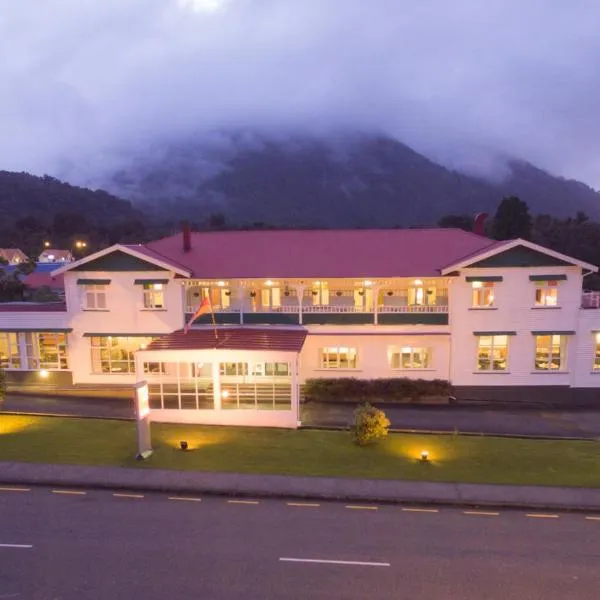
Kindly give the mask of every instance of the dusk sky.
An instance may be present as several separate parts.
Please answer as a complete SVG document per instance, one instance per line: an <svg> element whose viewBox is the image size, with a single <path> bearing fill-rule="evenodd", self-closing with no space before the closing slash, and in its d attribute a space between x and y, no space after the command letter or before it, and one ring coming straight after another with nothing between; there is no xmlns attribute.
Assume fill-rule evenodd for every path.
<svg viewBox="0 0 600 600"><path fill-rule="evenodd" d="M118 167L120 160L153 142L233 128L258 128L268 132L326 134L343 130L383 132L448 165L486 173L503 156L523 158L554 173L576 178L600 189L600 3L595 0L453 0L0 0L0 169L56 174L68 163L87 172Z"/></svg>

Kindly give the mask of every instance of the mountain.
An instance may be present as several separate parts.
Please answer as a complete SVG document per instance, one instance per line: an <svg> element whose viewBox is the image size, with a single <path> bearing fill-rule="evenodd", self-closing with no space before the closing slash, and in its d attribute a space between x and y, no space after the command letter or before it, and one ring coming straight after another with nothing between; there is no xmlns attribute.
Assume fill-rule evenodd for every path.
<svg viewBox="0 0 600 600"><path fill-rule="evenodd" d="M326 141L312 138L269 138L262 136L233 136L218 146L194 141L163 146L148 157L141 156L127 169L121 171L102 184L114 193L142 204L155 218L177 220L184 218L202 224L211 213L221 213L231 225L260 222L276 226L375 227L433 225L442 216L448 214L494 213L502 196L515 195L528 202L531 212L564 217L583 211L595 219L600 219L600 194L583 183L554 176L524 161L507 161L500 175L494 181L448 169L395 140L383 137L356 136Z"/></svg>

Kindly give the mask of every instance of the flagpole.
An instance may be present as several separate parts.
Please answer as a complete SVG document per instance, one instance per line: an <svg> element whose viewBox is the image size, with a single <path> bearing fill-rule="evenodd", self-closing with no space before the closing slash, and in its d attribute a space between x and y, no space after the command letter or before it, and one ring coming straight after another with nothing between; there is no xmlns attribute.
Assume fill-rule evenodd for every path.
<svg viewBox="0 0 600 600"><path fill-rule="evenodd" d="M211 317L215 339L217 342L219 341L216 320L213 308L211 294L212 289L209 288L208 292L208 298L211 315Z"/></svg>

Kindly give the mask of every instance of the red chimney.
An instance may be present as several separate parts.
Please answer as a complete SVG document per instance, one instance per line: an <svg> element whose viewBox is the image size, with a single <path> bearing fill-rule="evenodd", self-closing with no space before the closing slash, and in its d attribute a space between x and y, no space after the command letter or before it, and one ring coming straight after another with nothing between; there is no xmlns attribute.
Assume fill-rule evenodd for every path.
<svg viewBox="0 0 600 600"><path fill-rule="evenodd" d="M187 253L191 251L191 232L190 228L189 223L183 221L181 225L182 231L183 252Z"/></svg>
<svg viewBox="0 0 600 600"><path fill-rule="evenodd" d="M474 232L478 235L485 236L485 221L489 215L486 213L479 213L475 215L474 222Z"/></svg>

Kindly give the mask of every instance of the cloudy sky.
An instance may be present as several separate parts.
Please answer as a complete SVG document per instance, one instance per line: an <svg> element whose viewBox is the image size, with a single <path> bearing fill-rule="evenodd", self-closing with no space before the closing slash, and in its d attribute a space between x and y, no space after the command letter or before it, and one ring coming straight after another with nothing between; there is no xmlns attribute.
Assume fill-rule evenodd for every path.
<svg viewBox="0 0 600 600"><path fill-rule="evenodd" d="M549 170L600 187L600 2L594 0L7 0L0 0L0 169L59 174L67 164L88 170L117 167L120 160L156 141L224 129L251 127L269 131L326 133L343 129L386 132L434 158L459 167L485 172L496 156L519 156Z"/></svg>

